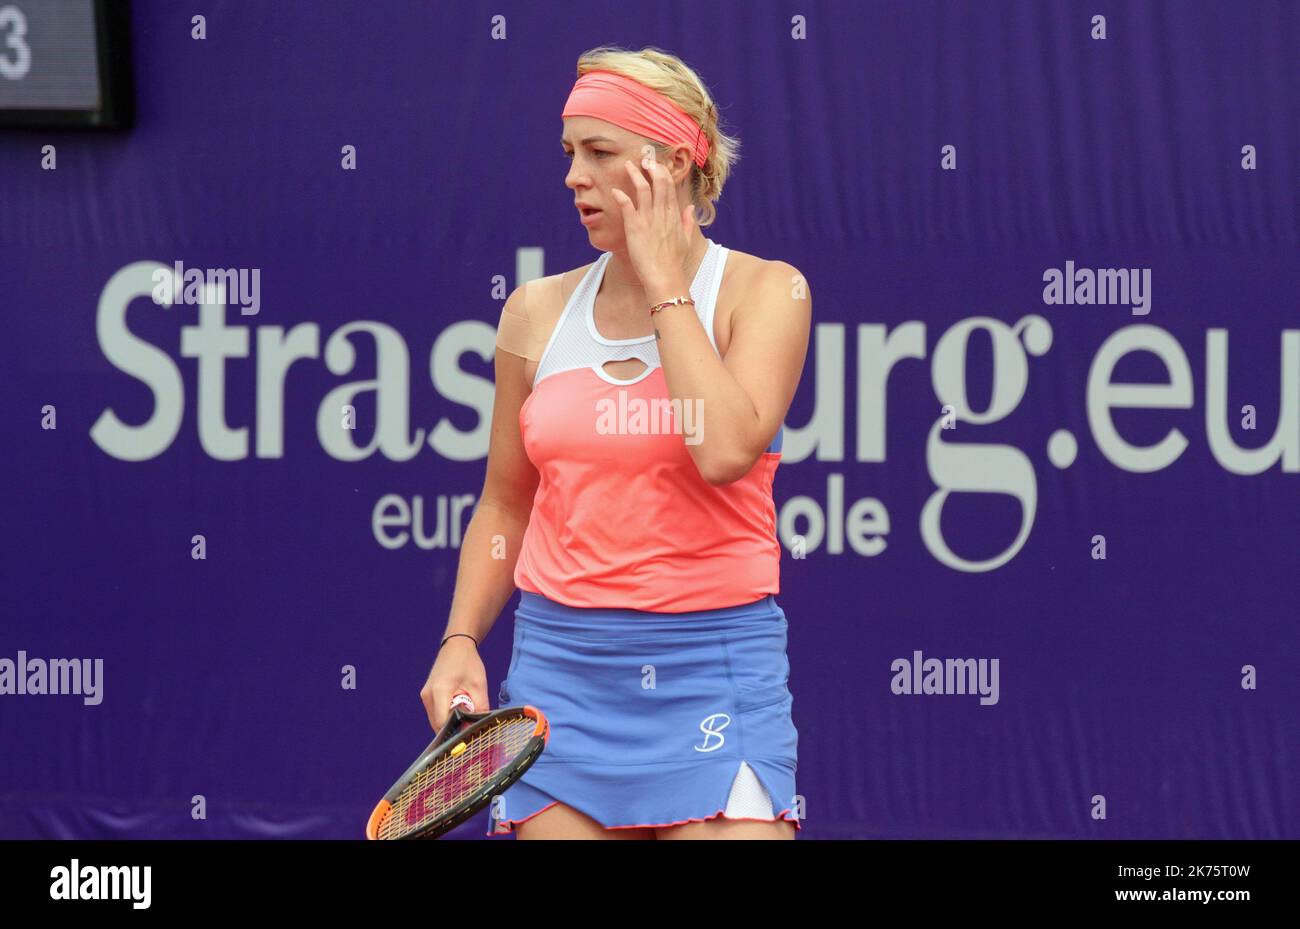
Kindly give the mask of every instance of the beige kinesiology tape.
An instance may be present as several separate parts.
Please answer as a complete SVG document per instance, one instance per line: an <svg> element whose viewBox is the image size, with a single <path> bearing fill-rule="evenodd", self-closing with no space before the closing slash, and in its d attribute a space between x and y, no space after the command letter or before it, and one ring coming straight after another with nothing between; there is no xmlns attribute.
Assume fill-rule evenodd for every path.
<svg viewBox="0 0 1300 929"><path fill-rule="evenodd" d="M527 286L520 293L520 303L522 314L513 312L508 301L502 310L497 329L496 345L497 349L537 362L540 358L545 339L527 314L526 296Z"/></svg>

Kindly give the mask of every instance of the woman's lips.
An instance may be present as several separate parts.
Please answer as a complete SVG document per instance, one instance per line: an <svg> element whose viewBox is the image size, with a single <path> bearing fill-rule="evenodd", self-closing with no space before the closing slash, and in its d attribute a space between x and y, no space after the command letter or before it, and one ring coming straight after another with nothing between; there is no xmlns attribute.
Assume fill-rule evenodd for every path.
<svg viewBox="0 0 1300 929"><path fill-rule="evenodd" d="M588 225L599 219L603 211L599 210L583 211L580 218L583 225Z"/></svg>

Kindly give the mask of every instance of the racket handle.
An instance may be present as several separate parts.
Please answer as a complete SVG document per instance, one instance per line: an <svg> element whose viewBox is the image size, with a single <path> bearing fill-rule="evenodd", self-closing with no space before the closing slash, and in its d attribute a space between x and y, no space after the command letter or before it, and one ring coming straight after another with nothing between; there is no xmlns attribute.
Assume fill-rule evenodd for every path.
<svg viewBox="0 0 1300 929"><path fill-rule="evenodd" d="M459 706L465 706L466 712L473 713L475 709L475 705L471 697L467 692L462 690L456 692L450 703L450 708L454 709Z"/></svg>

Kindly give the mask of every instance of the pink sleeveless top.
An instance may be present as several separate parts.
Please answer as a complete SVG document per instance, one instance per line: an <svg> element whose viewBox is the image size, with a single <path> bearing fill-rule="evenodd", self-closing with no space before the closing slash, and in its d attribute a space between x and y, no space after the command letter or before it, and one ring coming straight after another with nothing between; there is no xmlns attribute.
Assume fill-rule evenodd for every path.
<svg viewBox="0 0 1300 929"><path fill-rule="evenodd" d="M784 427L746 476L727 485L712 486L701 477L686 444L692 430L691 417L673 415L654 335L632 339L605 339L594 324L594 299L612 253L601 254L567 303L542 354L532 390L519 411L523 444L540 477L514 576L516 586L573 607L623 608L672 613L721 608L750 603L779 591L779 548L772 491ZM715 349L714 310L728 250L707 239L709 246L690 289L696 311ZM648 366L640 375L627 380L612 377L602 364L636 357Z"/></svg>

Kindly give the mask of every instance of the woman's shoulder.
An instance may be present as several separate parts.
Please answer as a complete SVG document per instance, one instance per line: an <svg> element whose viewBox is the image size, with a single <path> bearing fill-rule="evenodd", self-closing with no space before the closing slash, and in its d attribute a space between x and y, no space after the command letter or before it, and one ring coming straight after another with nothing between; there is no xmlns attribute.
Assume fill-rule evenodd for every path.
<svg viewBox="0 0 1300 929"><path fill-rule="evenodd" d="M728 258L724 277L734 274L737 283L752 285L768 277L798 274L798 269L786 261L779 259L768 259L728 247Z"/></svg>
<svg viewBox="0 0 1300 929"><path fill-rule="evenodd" d="M729 248L721 285L720 308L729 311L751 302L756 296L789 289L807 294L807 283L799 269L785 260L765 258L735 249Z"/></svg>
<svg viewBox="0 0 1300 929"><path fill-rule="evenodd" d="M720 351L725 355L729 345L733 325L742 313L752 310L759 298L770 294L787 292L807 295L807 288L801 272L790 263L779 259L766 259L752 254L729 248L716 310L717 322L715 331Z"/></svg>
<svg viewBox="0 0 1300 929"><path fill-rule="evenodd" d="M519 285L510 295L502 311L497 330L497 348L525 358L525 373L530 382L547 344L564 309L583 276L595 262L573 270L531 279Z"/></svg>
<svg viewBox="0 0 1300 929"><path fill-rule="evenodd" d="M595 265L594 261L580 267L534 279L524 286L530 290L527 296L530 317L536 325L544 329L552 327L559 318L572 295L586 274Z"/></svg>

